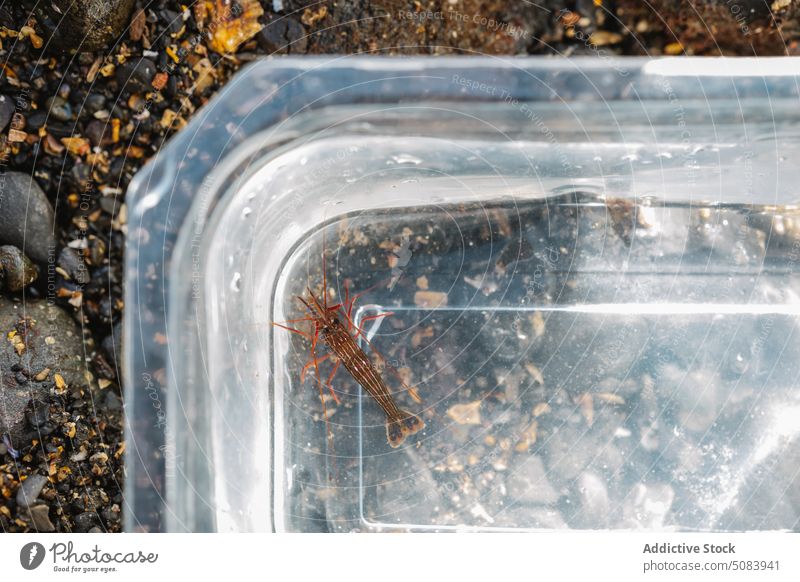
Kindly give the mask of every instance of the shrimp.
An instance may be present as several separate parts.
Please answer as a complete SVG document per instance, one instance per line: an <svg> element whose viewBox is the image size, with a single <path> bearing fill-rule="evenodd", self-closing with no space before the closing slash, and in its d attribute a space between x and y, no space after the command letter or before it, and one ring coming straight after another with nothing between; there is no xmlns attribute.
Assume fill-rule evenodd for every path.
<svg viewBox="0 0 800 582"><path fill-rule="evenodd" d="M332 381L341 363L351 375L379 405L386 415L386 432L389 445L394 448L399 447L407 437L416 433L423 429L425 425L421 418L399 407L393 398L383 378L369 357L358 345L355 340L359 335L368 343L373 351L377 352L367 338L365 333L352 321L352 308L360 293L349 299L349 290L346 286L345 302L328 307L324 294L322 302L307 288L308 298L296 296L308 312L308 317L290 320L284 323L304 321L313 321L315 329L312 335L276 322L273 325L301 335L311 340L311 361L305 365L301 373L301 380L305 378L305 374L313 365L322 396L322 382L319 375L319 363L335 355L336 363L325 384L336 402L340 402L332 388ZM316 349L320 336L330 353L317 359ZM393 314L387 312L365 317L362 322ZM327 287L327 281L323 269L323 295ZM351 331L355 329L355 337Z"/></svg>

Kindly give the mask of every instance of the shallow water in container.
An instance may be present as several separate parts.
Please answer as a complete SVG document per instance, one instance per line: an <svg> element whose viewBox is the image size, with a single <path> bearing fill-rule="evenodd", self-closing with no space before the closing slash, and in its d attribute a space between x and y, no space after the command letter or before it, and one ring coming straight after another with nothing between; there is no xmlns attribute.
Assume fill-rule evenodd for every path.
<svg viewBox="0 0 800 582"><path fill-rule="evenodd" d="M275 320L306 317L297 295L323 297L323 264L329 305L343 301L347 289L360 294L352 316L372 345L359 336L360 345L374 360L399 406L423 418L427 427L394 450L387 442L384 413L342 367L330 384L339 402L314 377L326 382L334 366L327 358L301 380L301 368L312 361L310 340L275 327L272 332L275 411L275 525L280 531L364 531L476 529L666 529L689 530L792 529L800 516L797 377L800 346L796 334L800 302L800 214L795 208L667 202L654 198L628 199L569 192L540 200L506 199L491 203L390 209L338 217L306 238L287 260L276 290ZM310 321L291 324L308 335L314 333ZM329 354L320 339L316 358Z"/></svg>

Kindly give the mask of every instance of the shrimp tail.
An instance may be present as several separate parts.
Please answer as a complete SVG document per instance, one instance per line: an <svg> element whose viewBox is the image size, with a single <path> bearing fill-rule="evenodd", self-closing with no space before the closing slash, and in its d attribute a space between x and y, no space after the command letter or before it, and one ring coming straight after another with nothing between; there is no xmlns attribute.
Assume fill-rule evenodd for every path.
<svg viewBox="0 0 800 582"><path fill-rule="evenodd" d="M389 443L392 448L397 448L404 442L407 437L416 433L423 429L425 425L421 418L415 415L405 411L401 411L402 416L387 420L386 425L387 438Z"/></svg>

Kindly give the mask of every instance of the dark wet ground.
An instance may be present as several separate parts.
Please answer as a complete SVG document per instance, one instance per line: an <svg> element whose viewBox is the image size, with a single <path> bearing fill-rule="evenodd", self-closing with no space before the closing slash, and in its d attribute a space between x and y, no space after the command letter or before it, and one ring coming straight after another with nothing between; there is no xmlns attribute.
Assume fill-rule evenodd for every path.
<svg viewBox="0 0 800 582"><path fill-rule="evenodd" d="M27 10L25 1L0 7L0 152L0 246L0 323L2 327L0 406L0 527L4 531L117 531L121 530L123 433L122 394L119 377L120 321L125 307L122 292L122 255L126 232L124 191L138 168L248 61L265 55L345 53L418 54L674 55L781 55L798 53L800 5L796 2L730 1L542 1L346 2L206 2L185 8L178 2L118 0L77 3L52 0L62 11Z"/></svg>

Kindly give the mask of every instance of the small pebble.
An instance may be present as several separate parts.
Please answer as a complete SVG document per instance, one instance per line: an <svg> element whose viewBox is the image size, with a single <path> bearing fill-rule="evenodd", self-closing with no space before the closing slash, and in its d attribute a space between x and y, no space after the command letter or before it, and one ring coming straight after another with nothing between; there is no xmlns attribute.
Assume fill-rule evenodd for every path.
<svg viewBox="0 0 800 582"><path fill-rule="evenodd" d="M120 89L132 93L143 92L151 89L151 83L157 71L156 64L151 60L147 58L141 58L128 61L117 69L116 76Z"/></svg>
<svg viewBox="0 0 800 582"><path fill-rule="evenodd" d="M72 117L72 110L70 104L63 98L59 96L54 96L47 99L45 103L51 118L64 122L69 121Z"/></svg>
<svg viewBox="0 0 800 582"><path fill-rule="evenodd" d="M26 417L30 425L34 428L40 428L48 422L50 418L50 407L46 402L36 401L32 410L27 412Z"/></svg>
<svg viewBox="0 0 800 582"><path fill-rule="evenodd" d="M32 506L38 497L47 481L48 483L48 478L39 474L33 474L23 481L17 492L16 499L17 505L21 507L28 507Z"/></svg>
<svg viewBox="0 0 800 582"><path fill-rule="evenodd" d="M55 238L53 233L54 215L53 209L47 197L37 183L28 173L10 171L5 174L3 196L0 196L0 243L7 243L20 249L36 263L46 263L51 251L55 246Z"/></svg>
<svg viewBox="0 0 800 582"><path fill-rule="evenodd" d="M524 457L520 464L514 467L507 481L509 496L513 501L519 501L534 504L548 505L556 502L559 498L559 494L550 483L543 463L540 457L536 456Z"/></svg>
<svg viewBox="0 0 800 582"><path fill-rule="evenodd" d="M51 532L55 531L55 527L49 517L49 508L45 505L42 504L29 508L29 514L33 525L33 529L39 532Z"/></svg>
<svg viewBox="0 0 800 582"><path fill-rule="evenodd" d="M283 17L275 20L265 25L257 35L257 40L260 47L266 51L273 54L302 54L306 52L308 42L305 29L302 24L289 17Z"/></svg>
<svg viewBox="0 0 800 582"><path fill-rule="evenodd" d="M106 103L106 98L104 95L97 93L90 93L86 98L83 107L87 112L93 115L104 108Z"/></svg>
<svg viewBox="0 0 800 582"><path fill-rule="evenodd" d="M74 517L75 530L80 533L84 533L89 531L97 526L99 522L99 518L96 512L83 512Z"/></svg>
<svg viewBox="0 0 800 582"><path fill-rule="evenodd" d="M24 255L20 249L12 245L0 246L0 289L4 290L13 294L19 292L36 281L38 277L38 268Z"/></svg>
<svg viewBox="0 0 800 582"><path fill-rule="evenodd" d="M81 256L73 249L65 246L60 252L57 264L69 275L71 279L80 285L86 285L91 279L90 274Z"/></svg>
<svg viewBox="0 0 800 582"><path fill-rule="evenodd" d="M6 95L0 95L0 131L5 130L11 120L15 110L15 106L12 98Z"/></svg>

